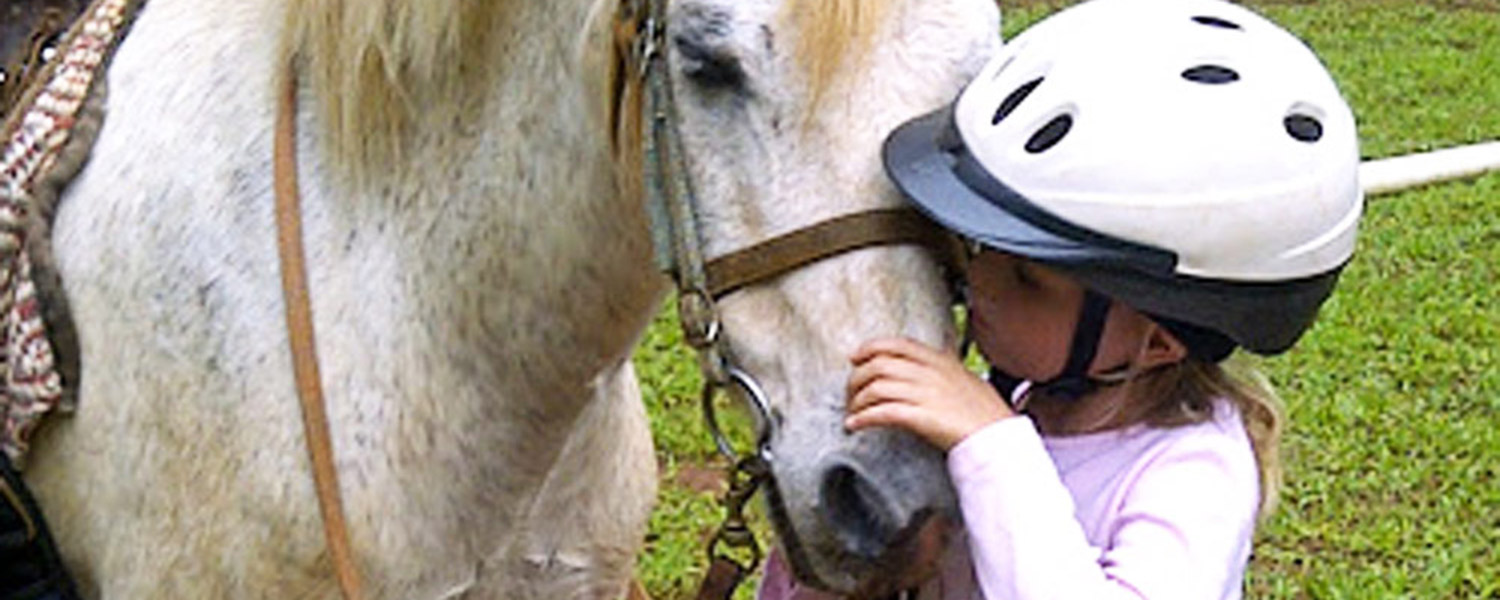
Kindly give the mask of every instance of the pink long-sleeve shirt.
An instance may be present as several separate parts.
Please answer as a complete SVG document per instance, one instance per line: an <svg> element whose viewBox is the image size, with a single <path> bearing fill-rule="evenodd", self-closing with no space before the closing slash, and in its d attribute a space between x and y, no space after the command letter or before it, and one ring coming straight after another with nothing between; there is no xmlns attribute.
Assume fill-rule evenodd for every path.
<svg viewBox="0 0 1500 600"><path fill-rule="evenodd" d="M967 534L959 539L939 575L918 591L920 600L1101 599L1239 599L1259 503L1259 477L1255 457L1237 411L1226 401L1215 406L1214 420L1175 428L1134 427L1082 436L1042 437L1026 416L1006 419L978 431L950 450L947 466L957 491ZM762 600L818 600L830 597L794 584L778 555L767 563L758 597Z"/></svg>

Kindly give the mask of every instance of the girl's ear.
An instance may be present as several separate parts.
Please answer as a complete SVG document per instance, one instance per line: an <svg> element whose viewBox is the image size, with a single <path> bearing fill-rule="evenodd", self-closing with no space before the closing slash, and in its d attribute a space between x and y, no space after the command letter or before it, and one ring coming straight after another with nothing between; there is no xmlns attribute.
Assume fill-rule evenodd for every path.
<svg viewBox="0 0 1500 600"><path fill-rule="evenodd" d="M1183 342L1169 331L1155 322L1151 322L1134 362L1134 367L1145 372L1160 366L1175 364L1184 360L1188 355L1188 350Z"/></svg>

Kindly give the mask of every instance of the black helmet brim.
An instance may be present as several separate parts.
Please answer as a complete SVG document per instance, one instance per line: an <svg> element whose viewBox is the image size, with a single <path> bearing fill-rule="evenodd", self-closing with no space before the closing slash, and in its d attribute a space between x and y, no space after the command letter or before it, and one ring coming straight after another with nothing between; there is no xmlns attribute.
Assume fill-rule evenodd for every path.
<svg viewBox="0 0 1500 600"><path fill-rule="evenodd" d="M953 122L953 105L904 123L887 137L881 154L887 173L901 192L931 218L958 234L984 246L1047 263L1113 265L1166 275L1172 273L1178 259L1172 252L1116 238L1072 224L1040 208L990 174L970 154Z"/></svg>

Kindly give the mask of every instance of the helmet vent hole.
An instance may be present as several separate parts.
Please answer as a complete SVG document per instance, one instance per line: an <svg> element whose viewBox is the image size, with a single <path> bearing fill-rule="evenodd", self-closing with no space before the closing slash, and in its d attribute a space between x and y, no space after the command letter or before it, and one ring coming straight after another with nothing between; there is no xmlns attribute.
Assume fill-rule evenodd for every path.
<svg viewBox="0 0 1500 600"><path fill-rule="evenodd" d="M1243 29L1238 24L1218 17L1208 16L1195 16L1191 20L1203 25L1225 29L1232 29L1236 30Z"/></svg>
<svg viewBox="0 0 1500 600"><path fill-rule="evenodd" d="M1319 141L1323 134L1323 127L1320 121L1311 116L1303 114L1294 114L1284 118L1284 124L1287 132L1294 138L1300 141L1310 143Z"/></svg>
<svg viewBox="0 0 1500 600"><path fill-rule="evenodd" d="M1022 101L1026 98L1037 88L1044 78L1037 78L1021 86L1009 94L1002 102L996 111L992 119L992 125L997 125L1017 108Z"/></svg>
<svg viewBox="0 0 1500 600"><path fill-rule="evenodd" d="M1240 77L1237 72L1229 68L1217 65L1201 65L1189 69L1183 72L1182 77L1190 81L1211 85L1224 84L1238 81Z"/></svg>
<svg viewBox="0 0 1500 600"><path fill-rule="evenodd" d="M1054 118L1036 132L1025 144L1025 148L1029 153L1036 154L1043 152L1051 148L1061 141L1069 132L1073 124L1073 117L1068 114L1063 114Z"/></svg>

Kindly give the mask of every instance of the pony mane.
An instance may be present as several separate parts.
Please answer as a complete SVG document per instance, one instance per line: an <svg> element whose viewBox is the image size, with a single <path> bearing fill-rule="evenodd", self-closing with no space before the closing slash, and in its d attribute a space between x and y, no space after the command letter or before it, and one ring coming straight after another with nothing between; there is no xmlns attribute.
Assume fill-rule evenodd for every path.
<svg viewBox="0 0 1500 600"><path fill-rule="evenodd" d="M465 108L442 98L460 98L486 77L479 63L499 27L518 4L513 0L478 2L470 0L288 0L281 49L283 64L296 67L298 75L313 90L324 144L332 165L359 181L367 181L370 165L389 165L401 162L405 138L417 118L453 119Z"/></svg>
<svg viewBox="0 0 1500 600"><path fill-rule="evenodd" d="M293 66L313 92L324 146L330 165L359 184L370 181L374 165L401 164L408 134L418 118L450 123L472 108L452 99L479 97L470 93L493 81L496 72L481 63L502 27L519 9L521 0L288 0L282 49L283 63ZM812 115L843 73L855 72L887 21L896 0L788 0L781 13L782 26L796 32L796 55L808 79ZM630 114L639 104L638 81L619 63L610 75L616 97L611 106L625 114L615 114L617 153L639 144L639 129ZM629 51L624 44L616 52Z"/></svg>

